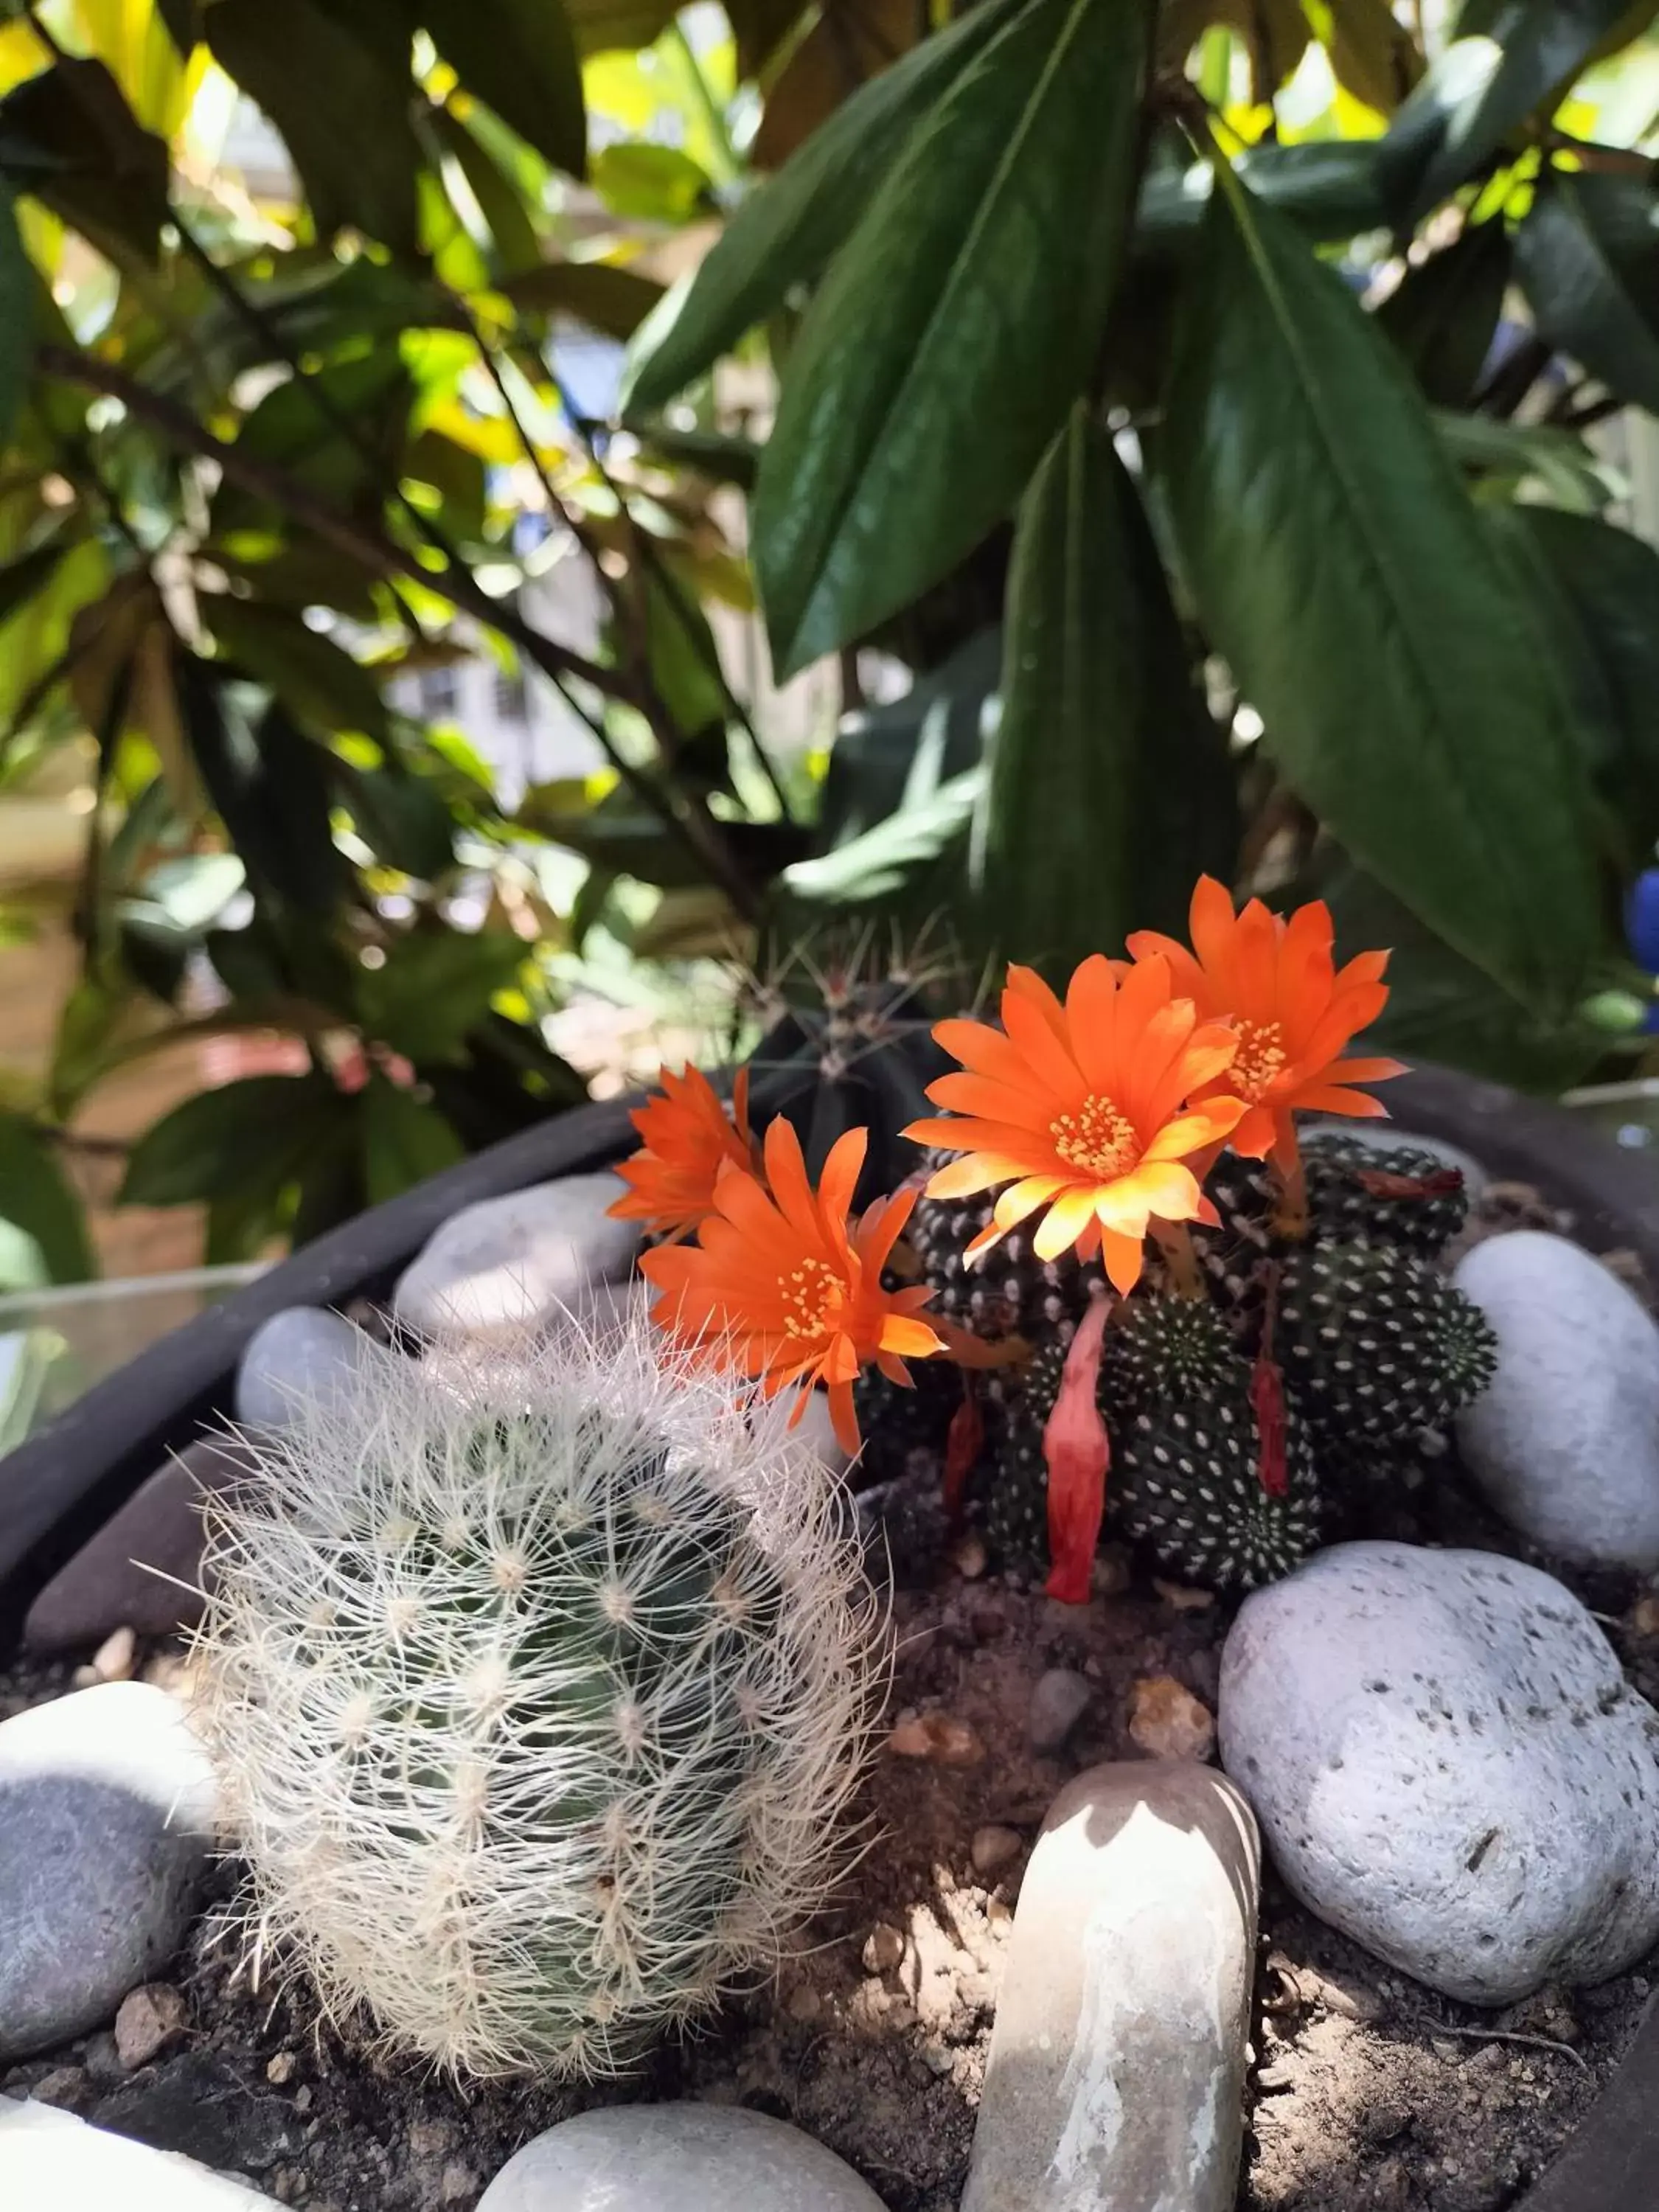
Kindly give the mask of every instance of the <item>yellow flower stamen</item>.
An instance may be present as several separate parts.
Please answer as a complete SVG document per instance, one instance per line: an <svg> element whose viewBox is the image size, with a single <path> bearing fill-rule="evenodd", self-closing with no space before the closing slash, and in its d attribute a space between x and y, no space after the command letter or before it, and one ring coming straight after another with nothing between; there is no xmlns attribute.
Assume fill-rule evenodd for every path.
<svg viewBox="0 0 1659 2212"><path fill-rule="evenodd" d="M1086 1098L1076 1115L1059 1115L1049 1126L1056 1153L1067 1164L1107 1182L1127 1174L1139 1163L1142 1143L1133 1125L1109 1097L1093 1093Z"/></svg>
<svg viewBox="0 0 1659 2212"><path fill-rule="evenodd" d="M779 1287L785 1308L784 1330L789 1336L801 1340L817 1339L830 1332L844 1303L843 1286L832 1268L823 1261L810 1255L795 1269L779 1278Z"/></svg>
<svg viewBox="0 0 1659 2212"><path fill-rule="evenodd" d="M1285 1068L1288 1056L1281 1025L1278 1021L1257 1022L1241 1020L1235 1026L1240 1043L1227 1077L1228 1086L1235 1094L1255 1103L1262 1098Z"/></svg>

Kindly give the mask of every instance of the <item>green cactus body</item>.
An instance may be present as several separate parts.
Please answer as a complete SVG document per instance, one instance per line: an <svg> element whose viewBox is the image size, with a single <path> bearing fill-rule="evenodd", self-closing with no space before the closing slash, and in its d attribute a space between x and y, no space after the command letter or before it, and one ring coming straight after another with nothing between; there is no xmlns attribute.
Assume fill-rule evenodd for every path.
<svg viewBox="0 0 1659 2212"><path fill-rule="evenodd" d="M1100 1399L1109 1417L1120 1418L1158 1407L1201 1400L1237 1385L1241 1363L1236 1341L1221 1314L1206 1299L1149 1296L1130 1299L1115 1312L1103 1338Z"/></svg>
<svg viewBox="0 0 1659 2212"><path fill-rule="evenodd" d="M1277 1350L1291 1400L1316 1434L1346 1448L1358 1437L1392 1441L1446 1422L1486 1386L1495 1365L1495 1341L1484 1316L1435 1268L1395 1246L1322 1243L1298 1249L1285 1262L1279 1281Z"/></svg>
<svg viewBox="0 0 1659 2212"><path fill-rule="evenodd" d="M1037 1258L1029 1230L1015 1228L979 1261L965 1261L966 1248L992 1221L994 1193L965 1200L919 1200L906 1235L935 1294L933 1309L957 1325L990 1340L1018 1334L1040 1346L1054 1339L1066 1344L1096 1290L1106 1288L1106 1278L1097 1262L1080 1263L1073 1256L1048 1262ZM926 1156L925 1170L932 1175L952 1156L935 1152Z"/></svg>
<svg viewBox="0 0 1659 2212"><path fill-rule="evenodd" d="M1293 1413L1286 1422L1285 1486L1282 1494L1270 1495L1261 1480L1257 1425L1247 1396L1241 1393L1197 1405L1162 1408L1137 1414L1118 1437L1108 1497L1117 1524L1185 1580L1218 1589L1252 1589L1290 1573L1321 1541L1320 1498L1310 1437Z"/></svg>
<svg viewBox="0 0 1659 2212"><path fill-rule="evenodd" d="M444 1372L389 1360L355 1403L257 1444L267 1479L226 1506L216 1529L200 1719L250 1865L260 1939L290 1953L334 2011L367 2005L389 2041L464 2073L608 2074L626 2064L652 2033L704 2010L737 1975L774 1960L788 1927L822 1895L837 1814L859 1774L876 1653L869 1601L823 1474L769 1413L752 1427L715 1378L658 1365L657 1346L611 1338L603 1352L571 1342Z"/></svg>

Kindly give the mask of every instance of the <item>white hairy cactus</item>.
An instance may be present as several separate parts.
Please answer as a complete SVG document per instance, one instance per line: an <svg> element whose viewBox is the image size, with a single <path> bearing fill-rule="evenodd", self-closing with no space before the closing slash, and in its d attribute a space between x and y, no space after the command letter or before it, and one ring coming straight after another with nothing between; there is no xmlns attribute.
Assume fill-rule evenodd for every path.
<svg viewBox="0 0 1659 2212"><path fill-rule="evenodd" d="M772 1408L734 1402L730 1380L690 1364L638 1328L590 1343L573 1331L506 1358L372 1363L353 1399L311 1411L287 1434L256 1438L260 1478L219 1508L212 1534L198 1722L220 1771L238 1841L251 1867L253 1938L303 1966L333 2014L367 2004L388 2041L460 2073L611 2074L626 2064L652 2031L697 2014L744 1972L769 1964L838 1873L839 1820L862 1765L886 1639L831 1482Z"/></svg>

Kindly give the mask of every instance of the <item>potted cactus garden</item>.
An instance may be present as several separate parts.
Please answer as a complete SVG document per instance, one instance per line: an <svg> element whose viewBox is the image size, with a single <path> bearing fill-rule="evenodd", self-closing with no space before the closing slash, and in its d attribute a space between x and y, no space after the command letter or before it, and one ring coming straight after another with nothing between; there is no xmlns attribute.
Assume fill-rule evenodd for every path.
<svg viewBox="0 0 1659 2212"><path fill-rule="evenodd" d="M836 973L825 1000L787 1011L732 1082L670 1069L646 1103L561 1128L553 1179L425 1193L356 1229L358 1273L285 1309L263 1285L202 1323L241 1355L211 1382L163 1346L97 1395L107 1410L173 1363L175 1453L76 1553L124 1466L120 1439L86 1450L57 1548L40 1547L0 1746L0 1879L28 1886L0 1964L3 2172L113 2136L227 2174L225 2203L694 2206L725 2195L838 2212L1141 2202L1200 2208L1623 2205L1652 2038L1638 2029L1659 1917L1652 1859L1659 1630L1649 1466L1575 1479L1554 1397L1601 1453L1639 1449L1656 1332L1633 1255L1591 1256L1584 1178L1492 1179L1469 1152L1380 1127L1387 1085L1418 1081L1364 1044L1388 994L1382 953L1338 962L1318 903L1279 917L1202 880L1184 944L1147 933L1082 961L1061 994L1018 966L992 1003L934 1018L909 978ZM130 1620L65 1626L116 1554L138 1559L161 1491L191 1495L191 1533L127 1574Z"/></svg>

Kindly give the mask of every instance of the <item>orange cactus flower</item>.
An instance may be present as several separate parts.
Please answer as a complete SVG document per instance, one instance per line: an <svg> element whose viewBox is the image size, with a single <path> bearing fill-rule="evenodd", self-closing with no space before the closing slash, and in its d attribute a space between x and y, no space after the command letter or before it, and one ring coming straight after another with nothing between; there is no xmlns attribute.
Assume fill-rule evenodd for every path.
<svg viewBox="0 0 1659 2212"><path fill-rule="evenodd" d="M1339 969L1334 966L1333 921L1324 902L1306 903L1285 920L1253 899L1237 915L1226 888L1206 876L1194 889L1190 912L1192 951L1157 933L1139 932L1127 940L1133 960L1166 963L1176 990L1191 997L1205 1019L1231 1019L1239 1042L1235 1057L1206 1089L1206 1095L1231 1095L1247 1109L1230 1139L1234 1149L1249 1158L1272 1156L1286 1174L1295 1171L1298 1158L1292 1113L1299 1109L1342 1115L1382 1117L1382 1104L1352 1085L1381 1080L1405 1072L1394 1059L1342 1057L1351 1039L1376 1018L1388 999L1386 951L1361 953Z"/></svg>
<svg viewBox="0 0 1659 2212"><path fill-rule="evenodd" d="M748 1170L754 1161L754 1146L748 1124L748 1069L738 1072L731 1115L699 1070L688 1066L680 1076L663 1070L660 1093L629 1115L642 1141L641 1150L616 1170L630 1190L607 1210L612 1217L645 1221L653 1234L676 1240L691 1232L714 1209L716 1182L727 1166Z"/></svg>
<svg viewBox="0 0 1659 2212"><path fill-rule="evenodd" d="M915 1190L876 1202L854 1223L848 1212L867 1144L864 1129L848 1131L832 1147L815 1193L810 1183L799 1139L786 1118L778 1117L767 1130L763 1149L768 1188L751 1173L730 1165L721 1173L696 1245L658 1248L641 1257L641 1269L661 1294L653 1318L684 1342L705 1346L739 1371L757 1379L768 1397L795 1386L802 1394L789 1424L800 1420L811 1388L826 1383L835 1435L848 1452L860 1449L851 1387L861 1369L872 1363L895 1383L910 1382L904 1358L927 1357L943 1349L942 1339L918 1313L933 1294L924 1287L887 1291L881 1283L882 1269L913 1208Z"/></svg>
<svg viewBox="0 0 1659 2212"><path fill-rule="evenodd" d="M989 1227L967 1248L974 1258L1040 1208L1047 1208L1032 1239L1038 1256L1051 1260L1074 1246L1087 1257L1101 1249L1108 1276L1125 1293L1139 1280L1148 1223L1215 1218L1188 1161L1224 1142L1246 1109L1240 1101L1217 1096L1188 1108L1188 1102L1212 1085L1231 1060L1237 1041L1224 1025L1200 1024L1192 1002L1174 996L1168 963L1152 959L1118 975L1104 956L1093 955L1075 971L1063 1004L1033 970L1011 966L1001 1004L1003 1030L966 1019L940 1023L933 1035L965 1069L936 1080L927 1096L961 1117L917 1121L904 1133L915 1142L964 1152L929 1182L930 1195L962 1196L1006 1182Z"/></svg>

